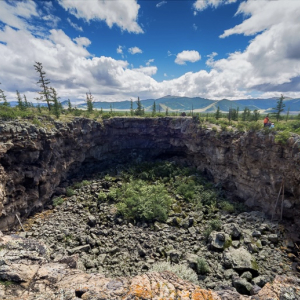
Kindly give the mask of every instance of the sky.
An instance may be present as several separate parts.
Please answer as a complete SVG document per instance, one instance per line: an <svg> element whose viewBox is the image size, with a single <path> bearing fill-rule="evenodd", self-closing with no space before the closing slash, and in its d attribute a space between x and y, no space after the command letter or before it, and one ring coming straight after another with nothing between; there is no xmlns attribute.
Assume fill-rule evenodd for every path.
<svg viewBox="0 0 300 300"><path fill-rule="evenodd" d="M35 0L0 0L0 85L10 101L16 101L16 90L26 95L28 100L35 102L34 98L38 96L39 87L37 83L39 77L33 66L36 62L41 62L52 87L56 89L61 101L69 99L73 102L84 102L87 92L91 92L95 101L116 101L134 99L154 99L168 95L217 99L225 99L267 98L281 96L300 98L300 0L248 0L244 1L232 0L195 0L191 1L167 0L163 1L151 0Z"/></svg>

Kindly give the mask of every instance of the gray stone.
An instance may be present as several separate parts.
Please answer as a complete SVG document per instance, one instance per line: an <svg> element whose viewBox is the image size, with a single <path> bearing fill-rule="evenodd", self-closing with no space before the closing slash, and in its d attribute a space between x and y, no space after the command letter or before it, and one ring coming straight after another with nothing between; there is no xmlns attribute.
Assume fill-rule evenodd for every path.
<svg viewBox="0 0 300 300"><path fill-rule="evenodd" d="M279 241L278 236L277 234L271 234L269 235L268 236L268 240L272 242L273 243L278 243L278 239Z"/></svg>
<svg viewBox="0 0 300 300"><path fill-rule="evenodd" d="M260 275L262 276L259 276L255 278L252 279L252 284L255 285L256 285L262 288L263 286L264 288L264 285L270 281L270 278L269 277L265 275Z"/></svg>
<svg viewBox="0 0 300 300"><path fill-rule="evenodd" d="M79 246L72 249L69 249L67 250L69 254L72 254L70 255L77 253L86 252L90 250L90 245L81 245L83 246Z"/></svg>
<svg viewBox="0 0 300 300"><path fill-rule="evenodd" d="M255 260L252 256L246 249L242 248L235 249L231 247L223 253L223 262L225 267L231 266L234 270L241 271L250 271L252 272L257 273L258 269L258 265Z"/></svg>
<svg viewBox="0 0 300 300"><path fill-rule="evenodd" d="M229 235L223 232L219 232L213 231L209 236L208 240L210 247L211 250L220 251L222 251L230 246L232 241Z"/></svg>
<svg viewBox="0 0 300 300"><path fill-rule="evenodd" d="M244 272L241 276L241 278L243 278L250 282L252 278L252 276L251 272L248 271Z"/></svg>
<svg viewBox="0 0 300 300"><path fill-rule="evenodd" d="M233 281L233 285L239 293L247 295L250 295L251 291L253 287L252 287L251 283L249 283L246 279L240 278L234 278Z"/></svg>

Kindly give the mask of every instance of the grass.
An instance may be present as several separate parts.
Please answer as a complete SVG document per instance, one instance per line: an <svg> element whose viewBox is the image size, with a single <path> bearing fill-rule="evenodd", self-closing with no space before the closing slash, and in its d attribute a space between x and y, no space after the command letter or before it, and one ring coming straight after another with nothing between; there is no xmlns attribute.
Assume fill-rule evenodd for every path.
<svg viewBox="0 0 300 300"><path fill-rule="evenodd" d="M69 197L73 196L75 193L75 192L72 188L68 187L66 190L66 196Z"/></svg>
<svg viewBox="0 0 300 300"><path fill-rule="evenodd" d="M4 286L4 287L8 287L14 284L15 283L11 281L1 280L0 279L0 284Z"/></svg>
<svg viewBox="0 0 300 300"><path fill-rule="evenodd" d="M173 273L183 280L189 281L196 284L198 283L198 277L195 271L183 264L173 264L173 265L169 262L160 262L153 264L153 265L149 271L152 272L162 272L167 271Z"/></svg>
<svg viewBox="0 0 300 300"><path fill-rule="evenodd" d="M65 200L61 197L56 197L58 198L54 198L53 201L53 206L56 207L61 205L64 201Z"/></svg>

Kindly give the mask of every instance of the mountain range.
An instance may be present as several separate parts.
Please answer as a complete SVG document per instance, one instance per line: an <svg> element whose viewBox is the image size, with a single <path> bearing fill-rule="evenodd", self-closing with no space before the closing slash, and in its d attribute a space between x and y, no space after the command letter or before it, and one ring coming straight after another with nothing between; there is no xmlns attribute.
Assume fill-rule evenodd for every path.
<svg viewBox="0 0 300 300"><path fill-rule="evenodd" d="M188 112L192 110L195 112L210 113L216 112L219 106L221 112L228 112L230 108L235 109L239 108L240 112L247 108L253 111L254 110L258 110L265 113L272 112L276 106L279 98L253 99L249 99L229 100L225 99L219 100L213 100L197 97L189 98L191 97L181 97L169 95L161 98L141 100L142 105L147 112L152 111L152 107L154 102L156 103L156 111L166 112L167 107L169 112ZM127 100L126 101L110 102L94 102L94 108L98 109L109 110L111 109L115 111L130 110L131 101ZM291 114L300 113L300 98L295 99L291 98L287 98L283 101L285 105L284 110L285 113L289 108ZM86 109L87 105L84 103L77 106L79 108ZM133 109L136 109L137 105L137 101L133 101ZM63 106L67 106L67 101L63 102Z"/></svg>

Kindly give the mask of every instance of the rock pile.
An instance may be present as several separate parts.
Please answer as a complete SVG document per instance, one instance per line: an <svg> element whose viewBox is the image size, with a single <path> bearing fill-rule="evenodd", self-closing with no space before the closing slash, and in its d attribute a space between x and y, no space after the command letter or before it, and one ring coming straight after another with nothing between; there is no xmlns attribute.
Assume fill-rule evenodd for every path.
<svg viewBox="0 0 300 300"><path fill-rule="evenodd" d="M30 230L25 233L21 232L21 236L42 241L49 247L49 256L54 263L63 261L70 256L78 255L77 267L90 274L99 272L108 276L133 276L149 271L154 263L167 260L175 264L181 263L189 266L199 273L197 262L200 258L207 262L209 270L206 274L199 274L198 279L201 287L218 290L225 286L233 288L243 294L257 293L268 282L274 279L277 274L293 275L292 264L285 254L280 249L282 236L276 224L271 222L260 212L248 212L237 214L230 214L222 212L216 213L222 224L220 231L212 231L206 241L205 232L211 219L217 216L209 212L194 211L192 205L182 201L175 204L166 223L142 223L132 224L116 214L115 203L99 202L97 195L100 191L107 191L107 188L115 183L104 180L93 180L89 185L75 191L75 195L66 199L62 205L56 207L46 220L36 219Z"/></svg>

